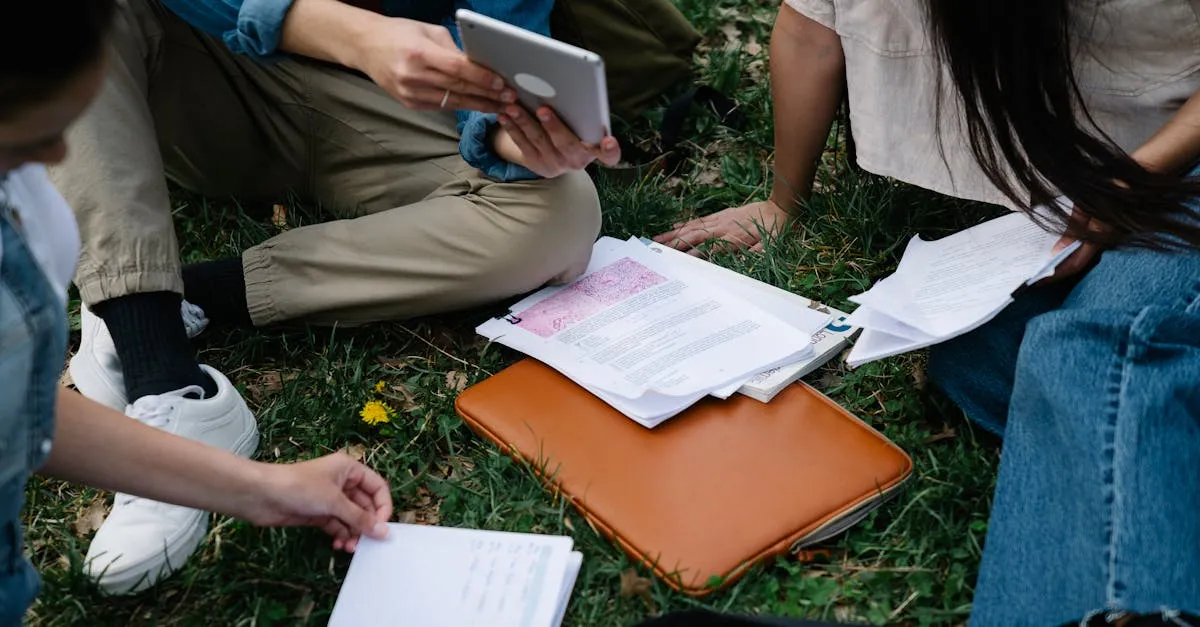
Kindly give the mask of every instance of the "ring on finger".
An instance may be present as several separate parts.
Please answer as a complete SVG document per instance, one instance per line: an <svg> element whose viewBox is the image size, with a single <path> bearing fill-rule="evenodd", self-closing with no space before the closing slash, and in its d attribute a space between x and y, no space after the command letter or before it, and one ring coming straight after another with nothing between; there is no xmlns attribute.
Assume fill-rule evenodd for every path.
<svg viewBox="0 0 1200 627"><path fill-rule="evenodd" d="M444 109L446 106L449 99L451 91L448 88L444 93L440 103L439 108Z"/></svg>

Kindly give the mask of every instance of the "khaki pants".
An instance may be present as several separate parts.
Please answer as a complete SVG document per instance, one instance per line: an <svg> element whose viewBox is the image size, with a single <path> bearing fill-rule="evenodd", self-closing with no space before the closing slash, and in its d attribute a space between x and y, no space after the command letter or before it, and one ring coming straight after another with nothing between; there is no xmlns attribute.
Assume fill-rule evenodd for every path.
<svg viewBox="0 0 1200 627"><path fill-rule="evenodd" d="M51 174L76 212L84 241L77 281L85 304L148 291L184 291L166 177L187 188L217 198L271 199L292 191L337 213L338 220L289 230L243 253L249 311L256 325L296 320L320 324L357 323L430 314L488 303L579 275L585 267L601 221L596 190L584 172L548 180L498 184L465 163L459 155L454 113L409 111L367 79L333 66L293 58L265 64L231 54L221 42L193 30L154 0L124 0L118 18L109 75L99 99L69 134L70 157Z"/></svg>

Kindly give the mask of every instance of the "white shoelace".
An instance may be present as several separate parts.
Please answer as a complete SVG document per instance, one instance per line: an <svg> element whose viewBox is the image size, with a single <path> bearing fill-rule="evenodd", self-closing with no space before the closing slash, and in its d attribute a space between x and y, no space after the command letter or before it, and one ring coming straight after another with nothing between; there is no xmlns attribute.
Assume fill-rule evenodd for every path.
<svg viewBox="0 0 1200 627"><path fill-rule="evenodd" d="M159 395L142 397L135 402L127 411L128 416L150 427L163 429L169 426L171 416L185 396L191 394L204 398L204 389L198 386L189 387ZM121 493L116 500L118 505L128 505L140 499L140 497Z"/></svg>

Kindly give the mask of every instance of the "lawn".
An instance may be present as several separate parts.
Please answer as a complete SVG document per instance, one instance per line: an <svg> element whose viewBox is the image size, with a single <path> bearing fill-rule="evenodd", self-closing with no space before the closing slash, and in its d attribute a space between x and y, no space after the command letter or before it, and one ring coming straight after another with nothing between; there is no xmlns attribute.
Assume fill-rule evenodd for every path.
<svg viewBox="0 0 1200 627"><path fill-rule="evenodd" d="M474 326L503 307L365 328L207 333L199 339L202 360L223 370L241 388L258 417L263 437L258 458L290 462L346 448L390 479L399 515L404 521L570 535L586 556L567 619L567 625L618 627L670 610L704 607L725 611L912 625L964 623L968 614L995 476L998 442L973 429L959 412L926 383L922 354L906 356L848 371L835 360L806 380L885 434L912 455L916 470L905 491L858 526L825 545L829 556L807 564L786 558L759 568L730 589L699 601L675 593L656 580L641 594L638 578L650 576L597 534L571 509L551 496L534 476L473 435L453 413L456 393L519 357L473 335ZM43 592L30 617L33 624L321 625L328 617L350 560L313 529L266 530L216 516L204 545L183 571L150 591L128 598L105 598L79 573L82 554L112 495L36 478L29 486L26 519L31 557L46 579ZM673 176L599 172L597 179L606 213L605 233L618 237L655 235L678 219L764 198L769 188L772 138L769 90L765 75L766 44L777 3L763 0L681 0L680 4L706 36L697 71L701 80L737 97L747 122L742 129L723 128L713 116L700 114L689 126L687 163ZM848 311L851 297L891 270L911 235L942 236L995 212L868 175L847 165L843 128L834 128L818 191L791 232L771 242L764 254L715 254L715 262ZM232 255L282 229L322 218L319 213L282 198L288 215L273 215L271 207L180 194L176 194L177 223L188 261ZM381 381L383 395L401 414L390 424L372 428L357 417Z"/></svg>

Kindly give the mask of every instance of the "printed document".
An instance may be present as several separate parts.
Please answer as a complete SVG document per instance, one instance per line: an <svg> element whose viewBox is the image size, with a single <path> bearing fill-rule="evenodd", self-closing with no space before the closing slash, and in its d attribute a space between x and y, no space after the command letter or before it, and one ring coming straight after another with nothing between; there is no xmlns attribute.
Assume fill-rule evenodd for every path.
<svg viewBox="0 0 1200 627"><path fill-rule="evenodd" d="M1052 274L1057 265L1077 249L1077 243L1056 254L1052 251L1060 236L1042 229L1023 213L1013 213L931 243L916 237L910 241L895 273L880 281L867 292L849 298L861 306L848 318L848 323L863 328L862 335L849 356L848 363L852 366L921 348L964 334L989 321L1012 302L1016 292Z"/></svg>
<svg viewBox="0 0 1200 627"><path fill-rule="evenodd" d="M649 394L683 399L697 398L744 381L761 371L798 360L810 351L811 331L806 332L753 304L711 284L690 279L638 242L603 238L594 247L592 259L584 275L569 285L543 290L513 306L508 317L487 321L476 330L490 339L541 360L584 387L633 400Z"/></svg>

